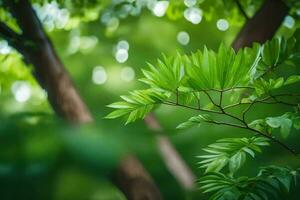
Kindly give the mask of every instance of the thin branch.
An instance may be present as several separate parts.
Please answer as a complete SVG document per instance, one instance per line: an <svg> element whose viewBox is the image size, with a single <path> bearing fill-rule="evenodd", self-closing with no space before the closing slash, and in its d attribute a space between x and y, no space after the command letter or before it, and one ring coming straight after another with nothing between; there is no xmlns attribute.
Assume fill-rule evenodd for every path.
<svg viewBox="0 0 300 200"><path fill-rule="evenodd" d="M213 121L205 121L205 122L219 125L223 125L233 127L239 128L243 128L243 129L247 127L237 124L229 123L225 122Z"/></svg>
<svg viewBox="0 0 300 200"><path fill-rule="evenodd" d="M282 101L277 99L276 96L272 95L270 95L271 98L275 100L276 103L282 104L290 106L297 106L300 104L295 104L287 102Z"/></svg>
<svg viewBox="0 0 300 200"><path fill-rule="evenodd" d="M260 135L269 139L275 143L277 143L278 144L291 153L296 156L298 156L297 152L293 149L288 146L284 143L279 140L278 140L274 137L270 135L259 131L255 129L251 128L247 125L248 126L243 126L236 124L227 123L223 122L211 121L206 121L206 122L215 124L219 125L223 125L233 127L239 128L251 131L256 133Z"/></svg>
<svg viewBox="0 0 300 200"><path fill-rule="evenodd" d="M213 88L209 89L196 90L190 91L193 92L212 92L210 91L219 92L226 92L237 89L249 89L253 90L256 88L249 86L234 86L236 87L232 87L223 89L217 89Z"/></svg>
<svg viewBox="0 0 300 200"><path fill-rule="evenodd" d="M223 96L223 92L220 92L220 96L219 105L222 109L222 104Z"/></svg>
<svg viewBox="0 0 300 200"><path fill-rule="evenodd" d="M284 96L288 97L288 96L292 97L296 97L300 96L300 94L279 94L277 95L272 95L268 96L263 99L259 100L255 100L251 102L239 102L234 104L228 105L223 107L224 110L236 107L242 105L246 105L254 103L269 104L282 104L290 106L297 106L298 104L291 103L282 101L277 99L276 97L284 97ZM272 98L276 101L274 102L265 101L271 99Z"/></svg>
<svg viewBox="0 0 300 200"><path fill-rule="evenodd" d="M235 4L236 3L238 8L242 14L245 18L247 20L249 20L249 18L247 14L239 1L240 0L235 0Z"/></svg>
<svg viewBox="0 0 300 200"><path fill-rule="evenodd" d="M214 105L217 107L221 107L217 104L216 104L208 92L209 91L203 91L207 96L209 99L213 104Z"/></svg>
<svg viewBox="0 0 300 200"><path fill-rule="evenodd" d="M235 119L243 124L247 125L246 122L241 119L240 118L233 115L229 113L224 111L224 109L222 109L222 112L223 114L232 118Z"/></svg>
<svg viewBox="0 0 300 200"><path fill-rule="evenodd" d="M258 102L254 102L250 104L242 113L242 117L245 122L246 120L246 116L247 112L251 109L254 104Z"/></svg>
<svg viewBox="0 0 300 200"><path fill-rule="evenodd" d="M179 92L177 87L176 89L176 104L180 103L179 102Z"/></svg>
<svg viewBox="0 0 300 200"><path fill-rule="evenodd" d="M255 88L254 87L246 86L234 86L236 87L226 88L228 89L224 89L221 91L226 92L231 90L240 89L249 89L254 90Z"/></svg>
<svg viewBox="0 0 300 200"><path fill-rule="evenodd" d="M208 110L201 108L196 108L185 105L180 104L172 102L164 102L163 104L174 106L177 106L191 109L200 111L213 113L218 114L222 114L237 120L243 124L243 125L225 122L213 121L205 121L208 123L213 123L213 124L229 126L233 127L240 128L254 132L260 135L269 139L275 143L279 144L281 146L285 149L292 153L293 155L297 155L297 153L292 149L284 143L274 137L270 135L257 130L250 127L249 126L245 120L245 115L255 103L259 103L257 101L256 102L252 102L249 107L245 110L244 110L242 119L233 115L229 113L224 111L224 110L220 105L221 111L222 112L213 110ZM266 100L273 97L270 96L268 97L266 97L265 100ZM269 102L265 102L263 103L267 103Z"/></svg>
<svg viewBox="0 0 300 200"><path fill-rule="evenodd" d="M293 155L298 156L297 152L293 149L288 146L284 143L279 140L278 141L275 137L268 134L264 133L252 128L248 127L247 128L247 129L257 133L265 137L278 144L293 154Z"/></svg>
<svg viewBox="0 0 300 200"><path fill-rule="evenodd" d="M202 108L197 108L181 104L177 104L173 102L167 101L163 102L162 104L173 106L175 106L187 108L193 110L207 112L217 114L222 114L224 113L214 110L210 110Z"/></svg>
<svg viewBox="0 0 300 200"><path fill-rule="evenodd" d="M193 94L197 100L198 109L200 109L201 108L200 99L194 91Z"/></svg>

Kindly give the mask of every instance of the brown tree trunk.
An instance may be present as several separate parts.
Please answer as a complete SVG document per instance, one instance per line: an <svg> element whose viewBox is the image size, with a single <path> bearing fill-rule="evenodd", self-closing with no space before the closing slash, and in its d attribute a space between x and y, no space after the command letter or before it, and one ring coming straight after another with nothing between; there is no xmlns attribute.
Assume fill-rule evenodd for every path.
<svg viewBox="0 0 300 200"><path fill-rule="evenodd" d="M243 47L247 47L251 46L253 42L263 43L269 39L271 39L274 35L283 21L289 10L288 6L281 0L266 0L262 6L251 19L248 20L239 33L232 45L232 47L236 50Z"/></svg>
<svg viewBox="0 0 300 200"><path fill-rule="evenodd" d="M45 33L41 24L31 6L30 2L27 0L11 1L13 0L5 0L5 3L16 20L22 31L22 46L19 42L16 46L15 39L11 40L11 44L23 55L26 62L33 65L34 69L34 74L39 83L47 92L50 103L58 115L70 122L79 124L89 122L93 122L93 118L87 107L80 97L63 65L57 55L53 47L51 42ZM125 194L129 200L160 200L161 196L159 191L150 176L135 157L131 156L122 160L121 164L115 172L116 184ZM0 31L4 27L0 26ZM12 35L8 32L7 36Z"/></svg>
<svg viewBox="0 0 300 200"><path fill-rule="evenodd" d="M145 174L145 169L143 167L136 158L132 156L129 156L125 159L124 159L118 169L114 179L117 184L126 196L128 199L141 200L158 200L162 199L159 192L158 193L158 188L154 185L153 185L151 177L146 173Z"/></svg>
<svg viewBox="0 0 300 200"><path fill-rule="evenodd" d="M171 173L183 189L188 190L195 190L196 178L192 171L176 150L172 143L170 141L168 137L164 135L163 130L163 129L153 113L151 113L146 116L145 120L144 120L149 129L151 129L156 135L158 149L163 160L170 173Z"/></svg>

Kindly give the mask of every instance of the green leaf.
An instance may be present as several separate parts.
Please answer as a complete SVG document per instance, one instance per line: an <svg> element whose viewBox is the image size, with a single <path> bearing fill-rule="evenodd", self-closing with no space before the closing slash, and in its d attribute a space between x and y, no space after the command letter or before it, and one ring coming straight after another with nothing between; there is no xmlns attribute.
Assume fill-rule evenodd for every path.
<svg viewBox="0 0 300 200"><path fill-rule="evenodd" d="M159 88L163 90L170 91L172 92L179 87L184 76L184 68L182 64L181 57L179 54L175 57L167 57L163 54L163 60L158 60L156 66L153 65L148 63L148 65L149 69L147 70L143 69L142 71L145 77L139 80L143 82L154 88Z"/></svg>
<svg viewBox="0 0 300 200"><path fill-rule="evenodd" d="M279 60L280 52L281 45L280 47L281 38L275 38L272 40L268 41L263 45L262 50L262 61L268 66L275 66Z"/></svg>
<svg viewBox="0 0 300 200"><path fill-rule="evenodd" d="M293 75L289 77L288 77L286 81L285 80L284 85L287 85L296 83L300 81L300 75Z"/></svg>
<svg viewBox="0 0 300 200"><path fill-rule="evenodd" d="M212 193L210 200L237 200L241 199L250 200L266 200L281 199L279 194L283 192L282 189L289 191L291 186L294 182L295 177L297 177L298 172L294 170L284 167L269 166L261 169L257 175L253 177L246 177L244 176L235 178L229 175L224 174L219 172L217 173L209 173L201 178L199 182L201 187L200 188L205 193L211 192Z"/></svg>
<svg viewBox="0 0 300 200"><path fill-rule="evenodd" d="M116 110L110 113L106 116L104 117L107 119L114 119L120 117L129 113L131 111L124 109L120 109L122 110Z"/></svg>
<svg viewBox="0 0 300 200"><path fill-rule="evenodd" d="M107 106L111 108L117 109L106 116L105 118L111 119L119 117L126 115L128 115L127 119L126 124L143 118L153 109L155 105L160 103L169 98L169 94L167 93L162 93L154 89L149 89L147 90L137 90L130 93L130 95L125 96L121 96L121 97L124 101L111 104Z"/></svg>
<svg viewBox="0 0 300 200"><path fill-rule="evenodd" d="M300 129L300 117L297 117L293 118L293 127L298 130Z"/></svg>
<svg viewBox="0 0 300 200"><path fill-rule="evenodd" d="M199 156L197 157L204 160L198 162L201 168L206 168L206 173L211 172L218 172L224 168L229 163L229 171L232 175L238 170L239 170L244 163L246 159L247 154L254 158L256 152L261 152L260 147L269 145L268 139L261 137L253 137L251 138L231 138L221 139L214 143L207 146L209 147L202 149L209 154Z"/></svg>
<svg viewBox="0 0 300 200"><path fill-rule="evenodd" d="M229 48L222 44L219 49L217 53L210 51L205 47L202 52L198 51L190 56L184 56L183 62L187 75L189 85L196 90L215 89L223 89L237 86L246 85L250 82L252 72L255 68L258 63L259 57L259 48L255 48L251 49L247 48L246 49L242 49L236 53L232 48Z"/></svg>
<svg viewBox="0 0 300 200"><path fill-rule="evenodd" d="M281 118L275 117L270 117L266 119L266 122L270 127L274 128L278 128L280 127L282 122Z"/></svg>
<svg viewBox="0 0 300 200"><path fill-rule="evenodd" d="M229 160L229 170L230 174L234 174L237 170L241 168L241 167L244 163L246 159L246 155L245 152L241 151L237 153L232 156Z"/></svg>
<svg viewBox="0 0 300 200"><path fill-rule="evenodd" d="M266 123L272 128L279 128L280 126L280 132L283 138L287 138L290 132L292 125L292 121L287 114L284 114L284 115L276 117L270 117L266 118Z"/></svg>
<svg viewBox="0 0 300 200"><path fill-rule="evenodd" d="M192 127L190 126L200 125L204 122L207 122L212 121L210 117L210 115L204 114L202 115L194 116L192 117L187 121L178 125L176 128L179 129L184 129Z"/></svg>
<svg viewBox="0 0 300 200"><path fill-rule="evenodd" d="M279 78L274 81L273 88L280 88L282 85L283 87L284 79L285 78L281 77Z"/></svg>

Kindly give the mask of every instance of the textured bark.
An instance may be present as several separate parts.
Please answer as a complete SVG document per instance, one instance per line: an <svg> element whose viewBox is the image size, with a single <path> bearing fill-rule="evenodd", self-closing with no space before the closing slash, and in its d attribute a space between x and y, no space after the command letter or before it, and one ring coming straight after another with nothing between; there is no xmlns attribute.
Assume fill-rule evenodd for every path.
<svg viewBox="0 0 300 200"><path fill-rule="evenodd" d="M152 180L150 176L146 174L144 169L137 159L132 156L128 156L121 164L118 169L115 177L115 181L119 186L128 199L141 200L158 200L162 199L155 185L152 184Z"/></svg>
<svg viewBox="0 0 300 200"><path fill-rule="evenodd" d="M24 37L23 48L20 50L26 61L34 66L34 75L40 84L47 92L50 103L59 116L72 122L79 122L81 123L93 121L89 111L81 99L63 65L57 55L50 41L44 31L40 22L36 16L27 0L24 0L14 3L14 1L8 1L8 4L13 15L16 19L23 32L22 35Z"/></svg>
<svg viewBox="0 0 300 200"><path fill-rule="evenodd" d="M268 40L272 38L278 29L285 17L288 13L289 9L285 3L281 0L266 0L262 6L251 19L248 20L239 33L232 45L235 50L238 50L239 48L251 46L253 42L263 43Z"/></svg>
<svg viewBox="0 0 300 200"><path fill-rule="evenodd" d="M34 75L42 87L47 91L49 100L53 108L58 115L70 122L78 124L95 121L75 88L71 80L62 63L57 55L51 42L44 31L42 26L31 6L30 2L27 0L21 0L17 1L11 0L4 0L5 3L16 20L22 30L22 37L24 40L21 46L11 43L23 56L26 62L33 65L34 71ZM124 159L114 174L117 178L116 184L125 194L129 200L160 200L161 198L160 192L152 180L149 175L136 158L132 156ZM9 32L5 32L6 36L13 36ZM10 41L15 41L16 38Z"/></svg>

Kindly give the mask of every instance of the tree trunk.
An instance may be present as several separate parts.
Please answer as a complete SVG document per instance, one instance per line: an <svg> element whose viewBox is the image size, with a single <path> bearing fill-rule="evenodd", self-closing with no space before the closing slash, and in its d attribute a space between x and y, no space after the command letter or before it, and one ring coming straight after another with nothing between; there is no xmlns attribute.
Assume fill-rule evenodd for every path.
<svg viewBox="0 0 300 200"><path fill-rule="evenodd" d="M158 188L154 185L153 185L151 177L146 173L145 174L145 169L143 167L136 158L132 156L128 156L121 164L118 169L114 179L117 184L126 196L128 199L141 200L160 200L161 198L159 191L158 193Z"/></svg>
<svg viewBox="0 0 300 200"><path fill-rule="evenodd" d="M26 62L33 65L34 69L34 75L40 84L47 92L50 103L58 115L70 122L79 124L89 122L93 122L93 118L87 107L80 97L62 63L58 57L53 47L51 42L44 31L40 21L33 10L29 1L25 0L14 1L10 0L4 0L5 3L14 17L16 18L18 24L22 30L22 34L23 42L21 46L12 44L23 55ZM116 184L125 194L129 200L160 200L161 196L159 191L150 176L135 157L130 156L123 160L115 173L116 180Z"/></svg>
<svg viewBox="0 0 300 200"><path fill-rule="evenodd" d="M175 178L182 188L186 190L193 190L195 189L196 177L177 151L176 150L172 143L170 142L169 138L163 135L163 129L161 126L153 113L151 113L146 116L145 120L144 120L149 129L156 133L157 145L162 158L165 164L169 171Z"/></svg>
<svg viewBox="0 0 300 200"><path fill-rule="evenodd" d="M248 20L239 33L232 45L235 50L238 50L239 48L251 46L253 42L263 43L268 40L272 38L276 32L283 21L289 10L288 6L281 0L266 0L262 6L251 19Z"/></svg>

